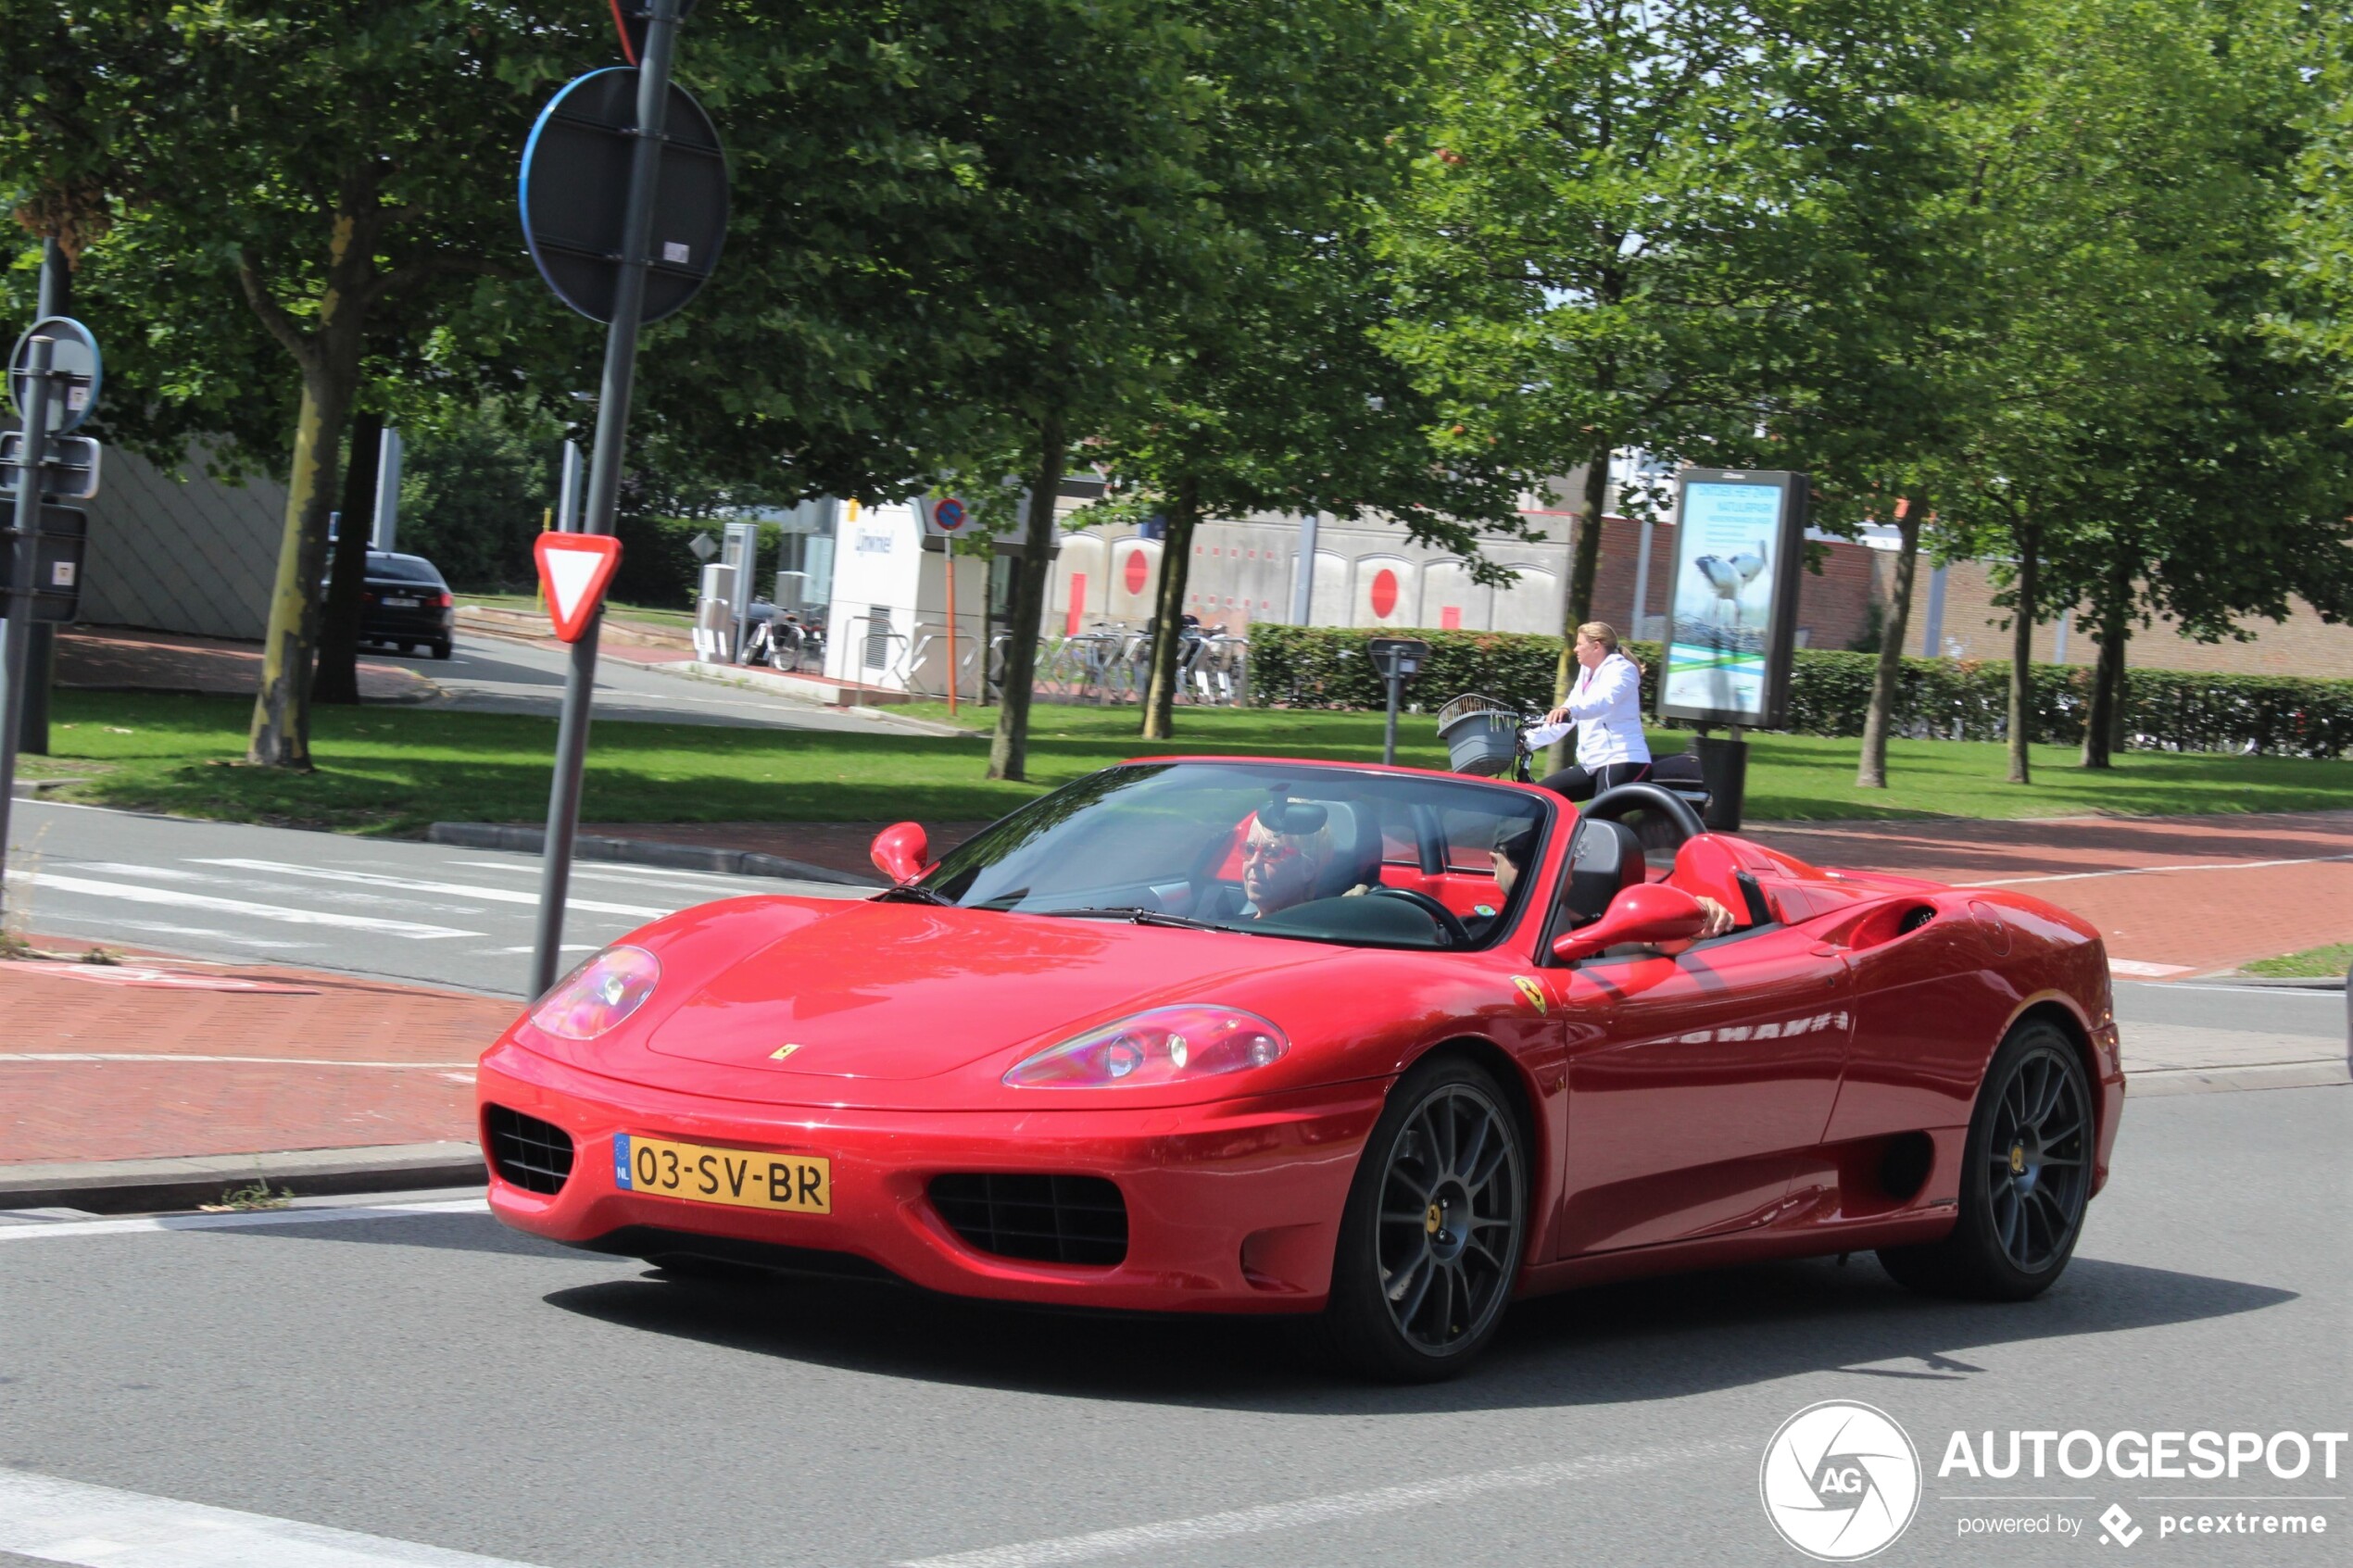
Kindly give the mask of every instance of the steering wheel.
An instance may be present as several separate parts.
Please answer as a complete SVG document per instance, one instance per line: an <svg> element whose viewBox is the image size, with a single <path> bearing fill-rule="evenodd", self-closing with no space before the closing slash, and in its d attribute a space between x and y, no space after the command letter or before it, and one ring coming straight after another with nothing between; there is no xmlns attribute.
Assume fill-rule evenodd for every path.
<svg viewBox="0 0 2353 1568"><path fill-rule="evenodd" d="M1451 947L1467 947L1472 942L1469 932L1457 916L1436 898L1417 890L1383 885L1372 889L1365 896L1394 898L1409 903L1428 916L1440 926Z"/></svg>
<svg viewBox="0 0 2353 1568"><path fill-rule="evenodd" d="M1620 821L1628 813L1638 809L1661 813L1678 831L1677 846L1707 831L1701 818L1687 802L1657 784L1638 782L1621 784L1605 791L1581 809L1580 817L1603 821Z"/></svg>

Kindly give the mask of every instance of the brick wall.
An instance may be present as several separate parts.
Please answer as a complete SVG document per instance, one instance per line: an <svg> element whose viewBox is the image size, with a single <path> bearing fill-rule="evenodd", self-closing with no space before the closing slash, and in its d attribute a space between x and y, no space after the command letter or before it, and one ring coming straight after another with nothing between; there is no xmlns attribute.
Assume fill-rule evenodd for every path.
<svg viewBox="0 0 2353 1568"><path fill-rule="evenodd" d="M2308 605L2295 599L2288 621L2251 620L2245 623L2252 640L2204 644L2179 634L2166 622L2135 631L2126 648L2131 667L2228 673L2353 678L2353 626L2326 624ZM1909 653L1949 651L1957 641L1960 658L2007 660L2011 649L2007 610L1992 602L1996 587L1985 562L1957 562L1947 571L1941 651L1924 646L1928 573L1923 563L1906 641ZM2079 611L2068 630L2064 663L2087 667L2097 659L2097 644ZM2037 625L2032 641L2034 659L2060 663L2057 621Z"/></svg>

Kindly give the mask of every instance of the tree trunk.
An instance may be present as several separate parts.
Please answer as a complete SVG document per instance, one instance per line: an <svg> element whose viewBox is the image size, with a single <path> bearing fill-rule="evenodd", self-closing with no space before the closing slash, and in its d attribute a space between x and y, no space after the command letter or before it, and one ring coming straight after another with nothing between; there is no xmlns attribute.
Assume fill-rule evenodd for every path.
<svg viewBox="0 0 2353 1568"><path fill-rule="evenodd" d="M355 705L360 702L356 668L362 617L361 602L380 460L384 416L365 408L352 417L348 456L344 475L339 534L333 550L332 573L321 618L317 667L311 693L313 702Z"/></svg>
<svg viewBox="0 0 2353 1568"><path fill-rule="evenodd" d="M1612 445L1604 443L1589 458L1582 504L1576 524L1561 652L1556 665L1554 706L1566 704L1577 673L1573 649L1577 628L1590 621L1598 564ZM1566 768L1572 759L1571 741L1566 737L1549 748L1544 765L1547 773Z"/></svg>
<svg viewBox="0 0 2353 1568"><path fill-rule="evenodd" d="M2019 552L2013 618L2007 713L2007 782L2023 785L2031 782L2029 744L2032 708L2032 638L2035 623L2039 578L2040 524L2029 521L2016 531Z"/></svg>
<svg viewBox="0 0 2353 1568"><path fill-rule="evenodd" d="M249 763L308 770L309 701L326 550L327 520L338 487L340 447L360 378L373 242L378 230L371 174L356 170L343 186L332 221L325 285L317 297L314 326L309 332L276 300L263 273L247 255L238 256L240 280L255 314L300 368L303 382L277 570L271 596L261 680L249 732Z"/></svg>
<svg viewBox="0 0 2353 1568"><path fill-rule="evenodd" d="M1036 659L1051 571L1056 501L1066 455L1065 418L1059 410L1047 416L1038 430L1038 457L1024 537L1024 553L1015 564L1009 599L1002 695L986 776L992 779L1025 781L1027 721L1032 698Z"/></svg>
<svg viewBox="0 0 2353 1568"><path fill-rule="evenodd" d="M323 366L319 374L305 373L277 570L271 593L261 682L252 718L247 760L257 764L308 770L308 702L315 630L311 608L324 564L327 519L338 475L338 445L347 417L356 375Z"/></svg>
<svg viewBox="0 0 2353 1568"><path fill-rule="evenodd" d="M1150 676L1140 734L1145 739L1173 739L1173 711L1178 679L1178 658L1182 644L1182 618L1192 543L1201 510L1200 485L1195 476L1179 477L1167 510L1150 658Z"/></svg>
<svg viewBox="0 0 2353 1568"><path fill-rule="evenodd" d="M2129 603L2111 584L2101 609L2098 658L2095 661L2092 696L2086 717L2081 760L2082 768L2106 770L2112 766L2111 757L2122 726L2126 649L2130 633Z"/></svg>
<svg viewBox="0 0 2353 1568"><path fill-rule="evenodd" d="M1919 540L1927 511L1926 496L1907 496L1902 515L1897 520L1899 542L1891 604L1885 621L1864 734L1856 780L1859 788L1886 788L1886 746L1900 688L1903 654L1916 580Z"/></svg>

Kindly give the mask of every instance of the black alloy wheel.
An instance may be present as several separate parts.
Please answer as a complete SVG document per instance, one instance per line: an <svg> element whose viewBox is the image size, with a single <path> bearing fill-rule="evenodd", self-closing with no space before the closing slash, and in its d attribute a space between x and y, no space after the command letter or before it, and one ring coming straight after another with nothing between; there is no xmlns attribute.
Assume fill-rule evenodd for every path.
<svg viewBox="0 0 2353 1568"><path fill-rule="evenodd" d="M1982 1087L1965 1146L1958 1218L1951 1235L1936 1244L1880 1249L1881 1261L1900 1282L1922 1291L1992 1299L2021 1300L2042 1293L2062 1273L2080 1236L2091 1189L2095 1140L2089 1080L2075 1043L2055 1025L2036 1020L2019 1027L1997 1052Z"/></svg>
<svg viewBox="0 0 2353 1568"><path fill-rule="evenodd" d="M1402 1080L1367 1142L1343 1219L1326 1325L1335 1349L1358 1370L1392 1381L1431 1381L1456 1374L1491 1336L1514 1291L1524 1248L1528 1208L1525 1136L1505 1095L1488 1073L1465 1060L1450 1059L1424 1064Z"/></svg>

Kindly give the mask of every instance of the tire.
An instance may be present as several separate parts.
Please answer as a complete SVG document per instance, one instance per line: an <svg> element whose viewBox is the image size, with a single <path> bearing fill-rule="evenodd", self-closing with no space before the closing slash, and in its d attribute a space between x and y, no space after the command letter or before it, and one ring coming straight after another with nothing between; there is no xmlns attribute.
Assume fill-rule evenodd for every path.
<svg viewBox="0 0 2353 1568"><path fill-rule="evenodd" d="M442 641L432 645L429 650L430 657L437 660L448 660L452 656L452 644L448 641Z"/></svg>
<svg viewBox="0 0 2353 1568"><path fill-rule="evenodd" d="M1509 1097L1488 1072L1466 1060L1450 1058L1422 1063L1401 1079L1367 1141L1343 1213L1328 1305L1319 1325L1326 1346L1344 1366L1372 1378L1395 1383L1428 1383L1458 1374L1492 1337L1515 1288L1529 1227L1527 1138Z"/></svg>
<svg viewBox="0 0 2353 1568"><path fill-rule="evenodd" d="M2016 1028L1995 1054L1983 1081L1964 1147L1958 1216L1952 1233L1938 1242L1878 1250L1890 1275L1916 1292L1983 1300L2022 1301L2042 1294L2062 1274L2081 1234L2090 1191L2095 1144L2090 1082L2073 1039L2050 1022L2033 1020Z"/></svg>

